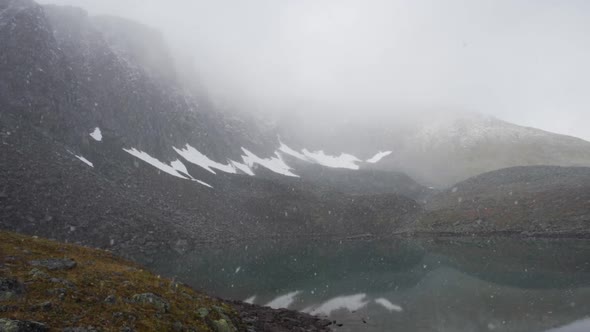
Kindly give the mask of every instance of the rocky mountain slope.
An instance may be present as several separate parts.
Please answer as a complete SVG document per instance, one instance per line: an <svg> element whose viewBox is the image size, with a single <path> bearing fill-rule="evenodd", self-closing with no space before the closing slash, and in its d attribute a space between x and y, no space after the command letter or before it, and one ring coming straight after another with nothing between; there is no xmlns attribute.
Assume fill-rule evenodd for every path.
<svg viewBox="0 0 590 332"><path fill-rule="evenodd" d="M142 25L111 17L95 18L76 8L38 5L28 0L2 0L1 5L0 42L5 45L0 52L0 121L2 140L2 202L0 223L4 228L108 247L140 260L147 259L158 250L182 251L184 247L199 243L260 236L319 234L353 234L379 231L393 220L408 218L421 209L415 201L400 195L406 190L409 197L422 197L426 189L407 177L383 172L363 173L362 177L376 183L395 184L374 192L365 188L361 197L345 183L362 161L343 156L331 156L310 152L300 162L301 174L311 174L306 178L284 162L291 157L275 134L249 118L241 118L217 111L205 98L187 90L156 33ZM315 181L332 172L347 173L346 177L331 175L336 181ZM382 220L381 225L357 221L359 216ZM343 165L349 169L333 168Z"/></svg>
<svg viewBox="0 0 590 332"><path fill-rule="evenodd" d="M18 120L35 126L79 155L104 138L112 143L112 155L123 149L129 153L162 169L180 167L181 172L187 163L193 163L212 173L221 172L233 174L262 175L268 170L278 174L294 177L301 175L283 160L294 156L305 165L319 165L323 174L335 169L356 170L368 162L342 152L326 155L321 151L294 151L279 140L277 131L253 117L223 112L213 106L203 93L187 82L159 34L148 27L122 19L111 17L91 17L81 9L55 6L38 6L31 0L4 0L0 36L4 48L1 57L2 87L0 102L3 112ZM321 177L315 176L309 180L315 182ZM167 170L175 176L177 170ZM89 136L93 132L100 136Z"/></svg>
<svg viewBox="0 0 590 332"><path fill-rule="evenodd" d="M587 236L590 225L590 168L578 167L536 166L538 167L515 167L483 174L459 183L452 188L431 198L425 207L427 211L410 227L415 230L444 232L489 234L496 233L550 234L554 236Z"/></svg>
<svg viewBox="0 0 590 332"><path fill-rule="evenodd" d="M425 185L446 185L454 179L514 164L585 164L590 155L589 142L516 126L492 118L469 115L453 120L431 119L436 126L408 120L392 126L373 127L375 122L360 122L319 133L297 131L243 114L219 111L178 68L160 35L148 27L115 17L92 17L78 8L39 5L30 0L0 0L0 73L0 224L2 228L105 247L142 262L149 262L155 252L182 253L200 244L262 237L379 234L433 230L471 232L478 229L457 227L465 220L454 217L474 208L455 204L433 203L456 199L454 192L439 192ZM577 216L562 225L555 222L559 216L553 214L547 232L586 230L585 187L569 190L540 185L547 194L545 205L558 198L564 200L562 210ZM541 229L515 213L513 219L501 215L512 230ZM525 190L520 201L542 199ZM572 185L579 183L575 172L565 174ZM578 189L581 200L569 200L570 194ZM514 199L507 194L501 197L504 207ZM496 187L495 179L486 185ZM520 204L514 211L528 207Z"/></svg>
<svg viewBox="0 0 590 332"><path fill-rule="evenodd" d="M357 195L340 193L295 179L281 177L275 180L241 175L219 174L207 179L215 188L210 188L191 181L167 174L147 164L140 164L124 151L112 155L112 149L102 150L102 144L94 150L90 149L84 154L93 161L93 168L80 160L62 144L41 133L34 127L15 122L4 113L0 117L0 130L3 134L0 167L2 178L0 205L0 224L4 228L26 233L43 235L67 241L90 243L97 246L110 248L142 262L148 262L154 253L166 251L182 251L199 243L218 242L269 236L290 236L318 234L342 235L375 232L396 220L403 221L422 209L414 200L393 194ZM199 167L188 167L188 173L197 174ZM381 220L381 226L372 221Z"/></svg>
<svg viewBox="0 0 590 332"><path fill-rule="evenodd" d="M225 302L197 292L182 283L153 274L134 264L116 257L108 252L19 235L0 231L0 317L0 331L229 331L327 331L331 322L294 312L259 307L236 302Z"/></svg>

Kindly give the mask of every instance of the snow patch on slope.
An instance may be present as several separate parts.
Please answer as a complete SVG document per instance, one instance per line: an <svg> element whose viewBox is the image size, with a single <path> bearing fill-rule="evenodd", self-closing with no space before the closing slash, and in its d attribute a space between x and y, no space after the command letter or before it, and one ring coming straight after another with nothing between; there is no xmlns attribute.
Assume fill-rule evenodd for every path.
<svg viewBox="0 0 590 332"><path fill-rule="evenodd" d="M185 165L178 159L174 161L169 165L151 156L147 153L134 148L128 149L122 149L128 153L136 157L157 168L162 171L179 178L191 180L208 187L213 188L212 186L200 180L194 178L189 174L187 169ZM181 174L184 173L185 175Z"/></svg>
<svg viewBox="0 0 590 332"><path fill-rule="evenodd" d="M91 162L82 156L76 155L74 153L74 156L86 164L91 167L94 167L92 162Z"/></svg>
<svg viewBox="0 0 590 332"><path fill-rule="evenodd" d="M253 176L255 175L253 171L245 164L230 160L231 163L236 169L241 171L248 175Z"/></svg>
<svg viewBox="0 0 590 332"><path fill-rule="evenodd" d="M343 153L339 156L333 156L325 154L322 150L311 152L304 148L302 151L306 157L323 166L335 168L345 168L349 169L358 170L360 165L355 164L362 161L354 156L349 154Z"/></svg>
<svg viewBox="0 0 590 332"><path fill-rule="evenodd" d="M357 164L363 162L363 161L353 155L345 153L341 153L339 156L329 155L323 152L323 150L312 152L304 148L301 153L293 149L281 141L279 141L280 143L279 151L287 155L289 155L301 160L321 165L326 167L337 168L344 168L357 170L361 167ZM369 159L364 162L368 163L376 163L392 153L392 151L380 151Z"/></svg>
<svg viewBox="0 0 590 332"><path fill-rule="evenodd" d="M279 151L283 153L304 161L318 164L326 167L337 168L344 168L358 170L359 168L358 162L363 162L360 159L350 154L342 153L338 156L329 155L324 153L323 150L312 152L304 148L301 153L291 148L279 140L280 144Z"/></svg>
<svg viewBox="0 0 590 332"><path fill-rule="evenodd" d="M228 164L224 164L214 161L187 143L184 148L180 149L173 147L175 151L188 161L201 167L214 174L217 174L215 170L217 170L232 174L236 174L239 170L246 174L253 176L255 175L251 168L256 164L260 165L272 171L283 175L296 177L298 176L290 172L291 168L283 161L277 152L274 157L266 158L262 158L257 156L253 153L243 147L242 150L246 154L242 156L243 163L230 160Z"/></svg>
<svg viewBox="0 0 590 332"><path fill-rule="evenodd" d="M190 162L199 166L216 175L216 173L212 168L228 173L236 174L236 169L232 163L225 165L212 160L193 147L187 144L183 149L179 149L175 147L172 148L185 159Z"/></svg>
<svg viewBox="0 0 590 332"><path fill-rule="evenodd" d="M173 169L182 174L182 173L191 177L186 167L180 160L176 159L176 160L171 162L171 164L170 164Z"/></svg>
<svg viewBox="0 0 590 332"><path fill-rule="evenodd" d="M123 150L132 155L163 171L169 174L183 179L188 179L182 175L173 167L164 163L157 159L151 156L147 152L140 151L134 148L130 149L124 149Z"/></svg>
<svg viewBox="0 0 590 332"><path fill-rule="evenodd" d="M386 151L382 152L380 151L371 158L365 161L368 163L376 163L378 162L385 157L391 154L393 152L391 151Z"/></svg>
<svg viewBox="0 0 590 332"><path fill-rule="evenodd" d="M261 158L257 156L248 150L242 147L242 151L247 155L242 156L244 162L248 167L252 168L256 164L260 165L276 173L288 176L295 177L299 177L299 176L291 172L292 168L285 163L278 152L275 152L275 157L265 158Z"/></svg>
<svg viewBox="0 0 590 332"><path fill-rule="evenodd" d="M197 179L192 178L191 180L196 182L202 185L206 186L210 188L212 188L214 187L205 182Z"/></svg>
<svg viewBox="0 0 590 332"><path fill-rule="evenodd" d="M290 155L301 160L309 162L313 162L308 157L301 153L296 151L288 146L282 142L280 142L280 144L279 151L280 151L288 155Z"/></svg>
<svg viewBox="0 0 590 332"><path fill-rule="evenodd" d="M95 140L99 142L102 141L103 135L102 137L102 133L99 127L96 127L93 132L92 131L89 135Z"/></svg>
<svg viewBox="0 0 590 332"><path fill-rule="evenodd" d="M253 169L255 165L259 165L272 171L279 174L292 177L300 177L293 173L293 168L286 164L281 156L288 155L304 161L321 165L326 167L337 168L344 168L357 170L361 167L357 164L364 162L351 154L342 153L338 156L327 155L322 151L311 152L306 149L299 152L291 148L284 143L280 141L280 146L273 156L266 158L261 158L242 146L243 155L241 156L243 163L228 159L228 163L224 164L214 161L187 143L184 148L180 149L175 147L172 148L186 160L205 169L213 174L217 174L216 170L232 174L237 174L238 170L248 175L255 176ZM374 157L370 158L367 162L372 163L376 163L386 156L392 153L391 151L378 152Z"/></svg>

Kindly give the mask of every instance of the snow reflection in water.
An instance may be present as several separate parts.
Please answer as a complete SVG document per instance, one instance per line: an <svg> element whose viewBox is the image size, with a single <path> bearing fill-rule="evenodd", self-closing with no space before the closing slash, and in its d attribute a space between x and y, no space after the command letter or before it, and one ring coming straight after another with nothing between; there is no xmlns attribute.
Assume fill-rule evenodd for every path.
<svg viewBox="0 0 590 332"><path fill-rule="evenodd" d="M333 298L325 302L318 307L311 310L312 311L307 311L313 315L318 315L329 316L335 311L345 309L351 312L358 310L366 306L369 302L365 300L367 294L361 293L363 294L359 294L347 296L341 296ZM306 310L302 310L305 312Z"/></svg>
<svg viewBox="0 0 590 332"><path fill-rule="evenodd" d="M275 309L284 308L289 308L294 301L296 296L302 292L300 291L296 291L277 297L265 305L267 306Z"/></svg>
<svg viewBox="0 0 590 332"><path fill-rule="evenodd" d="M379 298L375 300L376 303L381 305L382 306L386 309L390 311L402 312L403 310L401 306L391 303L390 301L384 298Z"/></svg>

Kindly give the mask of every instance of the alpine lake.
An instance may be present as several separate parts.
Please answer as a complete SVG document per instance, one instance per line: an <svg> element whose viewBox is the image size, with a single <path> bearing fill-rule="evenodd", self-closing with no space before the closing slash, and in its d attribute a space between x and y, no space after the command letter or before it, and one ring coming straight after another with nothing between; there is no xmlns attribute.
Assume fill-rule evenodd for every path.
<svg viewBox="0 0 590 332"><path fill-rule="evenodd" d="M332 326L337 331L435 331L590 332L590 241L578 239L448 237L434 238L417 238L334 240L278 240L220 246L205 246L174 257L162 257L153 263L157 269L205 292L224 298L239 300L275 308L287 308L325 317L337 323Z"/></svg>

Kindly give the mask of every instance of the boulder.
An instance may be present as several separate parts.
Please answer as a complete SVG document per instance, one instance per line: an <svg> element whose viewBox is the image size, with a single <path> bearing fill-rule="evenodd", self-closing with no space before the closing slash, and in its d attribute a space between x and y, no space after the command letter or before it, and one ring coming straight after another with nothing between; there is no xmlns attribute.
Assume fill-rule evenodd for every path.
<svg viewBox="0 0 590 332"><path fill-rule="evenodd" d="M169 304L166 300L159 296L152 293L144 293L140 294L136 294L132 296L131 301L132 303L149 304L155 306L163 312L168 312L170 308Z"/></svg>
<svg viewBox="0 0 590 332"><path fill-rule="evenodd" d="M0 277L0 301L4 301L12 299L18 297L24 293L24 285L17 280L13 278Z"/></svg>

